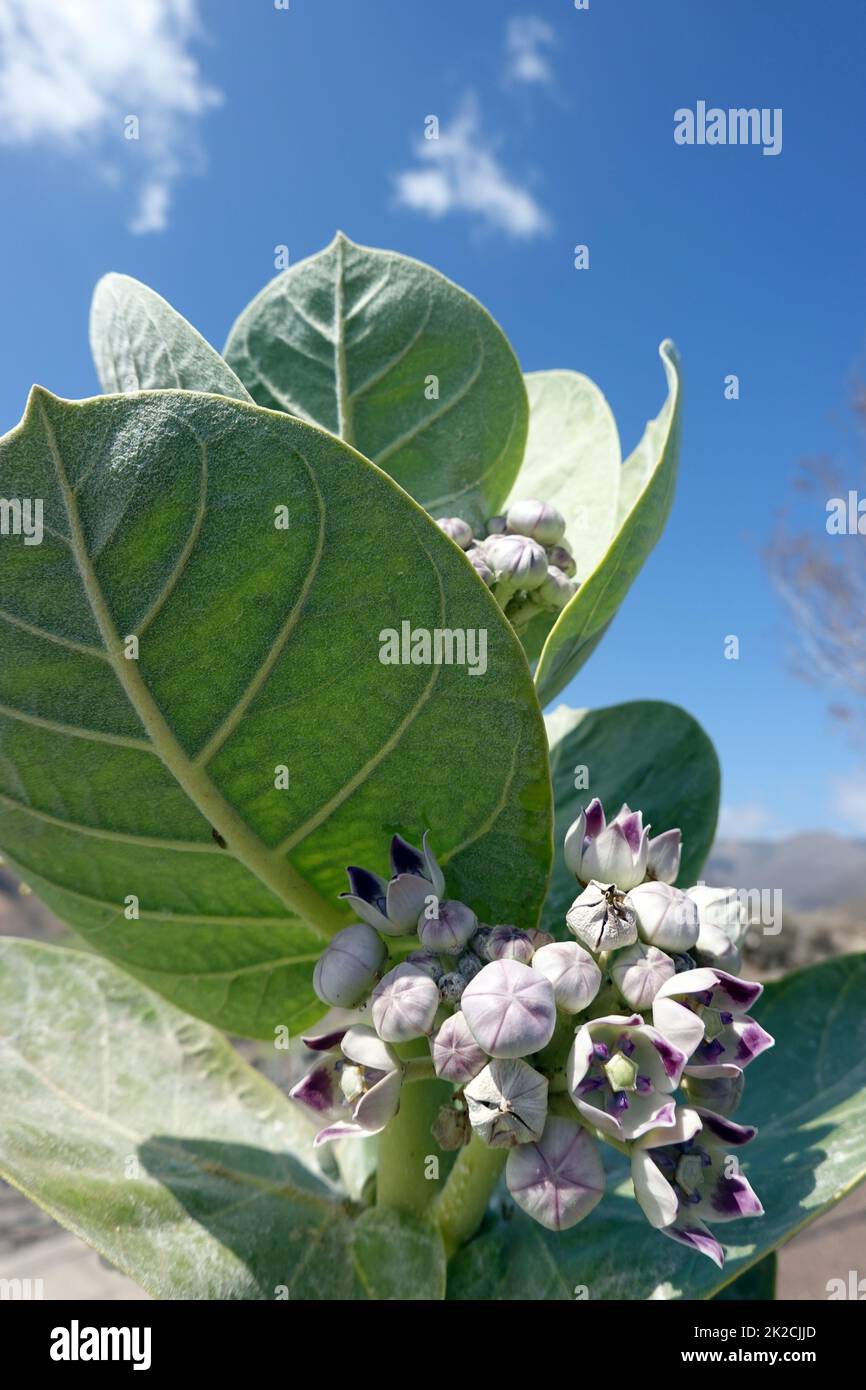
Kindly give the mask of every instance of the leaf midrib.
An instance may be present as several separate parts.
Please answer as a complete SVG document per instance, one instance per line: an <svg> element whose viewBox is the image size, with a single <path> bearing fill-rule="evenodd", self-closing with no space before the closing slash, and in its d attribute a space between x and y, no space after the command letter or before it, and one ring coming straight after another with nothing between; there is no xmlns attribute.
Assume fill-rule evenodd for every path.
<svg viewBox="0 0 866 1390"><path fill-rule="evenodd" d="M187 795L230 847L230 851L291 910L301 916L318 935L326 940L344 925L342 915L315 890L282 856L272 850L257 836L218 789L205 770L189 759L154 699L134 661L125 659L122 643L88 553L76 499L67 475L57 437L41 397L36 395L36 402L70 527L71 548L86 597L103 640L113 672L148 735L153 748Z"/></svg>

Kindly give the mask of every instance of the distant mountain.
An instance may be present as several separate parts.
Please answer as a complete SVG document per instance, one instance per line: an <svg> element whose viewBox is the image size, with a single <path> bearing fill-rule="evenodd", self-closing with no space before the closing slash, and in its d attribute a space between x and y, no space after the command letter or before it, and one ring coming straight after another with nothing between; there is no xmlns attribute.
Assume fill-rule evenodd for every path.
<svg viewBox="0 0 866 1390"><path fill-rule="evenodd" d="M750 889L782 889L785 913L806 913L843 906L866 898L866 841L817 832L773 841L717 841L702 875L707 883Z"/></svg>

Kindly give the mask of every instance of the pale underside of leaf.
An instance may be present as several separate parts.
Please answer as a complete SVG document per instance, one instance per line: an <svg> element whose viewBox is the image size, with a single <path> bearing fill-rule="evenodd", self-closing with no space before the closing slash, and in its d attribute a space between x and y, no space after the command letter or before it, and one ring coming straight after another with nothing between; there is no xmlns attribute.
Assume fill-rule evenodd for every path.
<svg viewBox="0 0 866 1390"><path fill-rule="evenodd" d="M252 401L248 391L216 350L161 296L132 277L113 273L103 276L94 290L90 319L90 341L100 383L106 393L173 388L217 393L230 398Z"/></svg>
<svg viewBox="0 0 866 1390"><path fill-rule="evenodd" d="M679 408L680 394L678 360L673 344L666 340L659 348L668 383L668 396L658 418L647 426L646 436L632 457L640 456L640 465L630 465L620 480L621 496L633 499L626 516L619 515L618 525L606 551L569 603L560 613L545 639L535 672L536 685L542 706L553 700L586 661L611 622L642 565L660 537L672 505L679 448ZM530 657L537 653L528 647Z"/></svg>
<svg viewBox="0 0 866 1390"><path fill-rule="evenodd" d="M364 1295L352 1272L349 1212L314 1159L311 1126L271 1083L247 1066L216 1032L158 999L111 965L82 953L6 938L0 946L0 1173L156 1297L179 1299L351 1298Z"/></svg>

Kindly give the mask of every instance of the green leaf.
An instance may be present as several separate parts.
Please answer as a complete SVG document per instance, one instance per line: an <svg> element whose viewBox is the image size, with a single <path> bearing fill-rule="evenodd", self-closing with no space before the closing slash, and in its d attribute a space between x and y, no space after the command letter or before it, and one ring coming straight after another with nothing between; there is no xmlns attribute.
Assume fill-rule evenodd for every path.
<svg viewBox="0 0 866 1390"><path fill-rule="evenodd" d="M296 1033L321 1013L311 988L312 967L325 939L351 917L339 901L348 862L384 870L390 834L398 830L415 843L429 827L453 896L471 902L483 920L537 921L552 854L549 778L543 724L525 659L514 634L464 556L391 480L334 437L289 417L206 394L155 392L66 403L36 388L21 425L0 441L0 495L43 498L46 533L40 546L8 541L0 549L0 842L15 867L52 909L99 950L184 1008L235 1033L267 1038L281 1025ZM416 628L486 632L487 673L473 676L468 665L384 665L380 633L407 620ZM275 508L287 508L288 530L275 526ZM128 659L130 635L138 637L138 658Z"/></svg>
<svg viewBox="0 0 866 1390"><path fill-rule="evenodd" d="M643 812L655 835L677 826L683 830L683 855L678 883L687 888L695 883L714 840L720 795L720 768L712 742L694 718L677 706L658 701L636 701L597 710L575 711L560 705L546 717L554 791L555 817L555 862L544 913L544 927L563 936L564 915L579 890L564 862L562 849L566 831L581 809L596 795L611 818L624 802ZM575 789L585 767L589 786Z"/></svg>
<svg viewBox="0 0 866 1390"><path fill-rule="evenodd" d="M324 1179L313 1158L308 1123L271 1083L245 1064L219 1034L162 1001L113 966L83 952L0 938L0 1173L158 1299L327 1299L363 1296L352 1269L350 1212Z"/></svg>
<svg viewBox="0 0 866 1390"><path fill-rule="evenodd" d="M440 1300L445 1297L446 1275L446 1258L441 1235L429 1224L391 1208L372 1208L363 1213L353 1225L352 1250L355 1272L369 1299L401 1301Z"/></svg>
<svg viewBox="0 0 866 1390"><path fill-rule="evenodd" d="M771 1301L776 1299L777 1256L774 1251L746 1270L712 1297L721 1301Z"/></svg>
<svg viewBox="0 0 866 1390"><path fill-rule="evenodd" d="M174 388L210 392L250 402L252 398L229 366L188 321L154 291L130 276L113 273L103 276L95 288L90 315L90 341L97 372L105 393Z"/></svg>
<svg viewBox="0 0 866 1390"><path fill-rule="evenodd" d="M666 340L659 349L668 382L668 398L658 418L648 424L643 440L626 465L621 484L622 497L631 504L607 550L566 607L560 613L543 646L534 677L542 706L552 700L585 663L602 633L614 617L638 573L660 536L671 509L679 448L680 420L680 394L678 361L673 344Z"/></svg>
<svg viewBox="0 0 866 1390"><path fill-rule="evenodd" d="M866 954L826 961L769 985L754 1013L776 1039L776 1046L749 1066L744 1101L736 1119L758 1125L759 1135L742 1153L742 1167L766 1208L764 1217L721 1224L713 1230L726 1246L728 1261L722 1272L707 1258L689 1252L650 1228L632 1196L630 1181L617 1161L606 1196L587 1220L563 1235L550 1234L517 1211L507 1220L491 1215L479 1235L451 1263L448 1296L453 1299L497 1299L570 1300L577 1285L587 1285L590 1299L710 1298L826 1211L866 1178Z"/></svg>
<svg viewBox="0 0 866 1390"><path fill-rule="evenodd" d="M517 361L502 331L477 301L430 267L395 253L358 246L339 233L327 249L276 276L239 316L226 343L225 356L259 404L288 412L336 433L385 469L434 516L459 515L477 526L502 506L519 468L526 438L528 411L526 393Z"/></svg>
<svg viewBox="0 0 866 1390"><path fill-rule="evenodd" d="M615 419L603 394L587 376L566 369L531 373L525 377L530 409L528 438L523 463L507 503L536 496L556 506L566 520L566 537L574 552L577 579L585 581L605 553L615 530L621 462L620 444ZM541 613L520 636L531 659L537 658L556 616Z"/></svg>

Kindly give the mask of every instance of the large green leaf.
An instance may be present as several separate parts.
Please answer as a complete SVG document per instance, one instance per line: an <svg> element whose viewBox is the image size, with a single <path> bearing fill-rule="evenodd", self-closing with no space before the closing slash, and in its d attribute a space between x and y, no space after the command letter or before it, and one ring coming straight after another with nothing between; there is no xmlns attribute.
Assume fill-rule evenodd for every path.
<svg viewBox="0 0 866 1390"><path fill-rule="evenodd" d="M252 397L224 360L189 323L158 294L132 277L112 273L102 277L95 288L90 315L90 341L98 376L104 391L109 393L174 388L214 393L251 402Z"/></svg>
<svg viewBox="0 0 866 1390"><path fill-rule="evenodd" d="M501 507L519 468L526 439L528 411L526 393L517 361L503 333L477 301L430 267L395 253L358 246L339 233L327 249L276 276L239 316L228 338L224 356L259 403L319 424L346 440L383 468L435 516L457 514L478 525Z"/></svg>
<svg viewBox="0 0 866 1390"><path fill-rule="evenodd" d="M797 972L768 987L755 1013L776 1039L776 1046L749 1067L744 1102L736 1118L759 1126L758 1136L742 1154L742 1166L765 1206L764 1217L715 1226L715 1233L726 1246L728 1261L722 1272L708 1258L692 1254L649 1227L632 1197L630 1181L619 1166L604 1200L585 1222L562 1235L551 1234L516 1211L508 1221L491 1214L479 1235L454 1259L449 1280L449 1298L569 1300L578 1285L588 1286L590 1299L709 1298L802 1229L866 1178L866 954L835 959ZM815 1288L815 1298L825 1297L823 1288Z"/></svg>
<svg viewBox="0 0 866 1390"><path fill-rule="evenodd" d="M525 658L514 634L464 556L390 479L337 439L290 417L206 394L155 392L66 403L36 388L21 425L0 442L0 495L44 498L46 532L41 546L7 540L0 553L0 846L48 905L104 953L185 1008L234 1032L268 1038L279 1024L297 1031L319 1012L311 990L312 965L325 939L348 918L338 901L347 862L381 869L393 830L417 841L428 827L447 872L450 895L470 900L484 920L537 920L552 853L550 792L544 730ZM468 665L383 665L380 633L407 620L416 628L486 632L487 673L472 675ZM125 658L130 633L139 637L138 660ZM275 527L275 508L287 508L288 530Z"/></svg>
<svg viewBox="0 0 866 1390"><path fill-rule="evenodd" d="M396 1301L440 1300L444 1298L446 1283L446 1258L441 1234L431 1225L394 1209L372 1208L361 1214L353 1226L352 1253L356 1274L367 1296L372 1299Z"/></svg>
<svg viewBox="0 0 866 1390"><path fill-rule="evenodd" d="M364 1297L352 1262L352 1223L346 1202L331 1188L311 1157L311 1128L273 1085L245 1064L218 1033L159 999L115 967L86 953L5 938L0 940L0 1173L156 1297L179 1299L322 1299Z"/></svg>
<svg viewBox="0 0 866 1390"><path fill-rule="evenodd" d="M662 533L672 503L679 448L680 420L680 394L678 361L673 344L666 340L659 348L668 383L668 398L659 416L648 424L643 440L627 463L620 486L623 497L631 504L604 555L566 607L562 610L544 643L534 676L542 706L554 698L585 663L598 639L617 612L634 579Z"/></svg>
<svg viewBox="0 0 866 1390"><path fill-rule="evenodd" d="M544 912L545 928L563 936L564 915L578 891L573 876L564 864L562 847L567 828L592 797L600 798L608 815L613 816L624 802L643 811L655 834L677 826L683 830L683 856L678 882L684 887L695 883L714 839L720 796L720 768L712 742L694 718L677 706L658 701L636 701L597 710L576 711L560 705L546 717L554 791L555 817L555 862Z"/></svg>
<svg viewBox="0 0 866 1390"><path fill-rule="evenodd" d="M525 378L530 408L529 430L524 460L508 501L539 497L555 505L566 520L566 537L574 552L577 578L582 582L590 575L606 551L615 530L621 465L620 443L615 419L602 392L587 376L567 369L529 373ZM555 614L540 613L520 635L530 659L536 659L554 622Z"/></svg>

